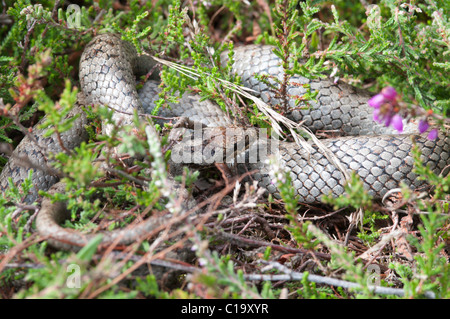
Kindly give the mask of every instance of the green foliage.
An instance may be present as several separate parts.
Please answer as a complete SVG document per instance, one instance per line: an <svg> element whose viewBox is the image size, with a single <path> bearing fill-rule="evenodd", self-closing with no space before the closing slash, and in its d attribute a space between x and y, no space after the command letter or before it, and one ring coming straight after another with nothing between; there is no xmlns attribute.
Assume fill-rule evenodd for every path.
<svg viewBox="0 0 450 319"><path fill-rule="evenodd" d="M350 174L350 179L344 186L345 194L335 199L332 195L324 195L321 200L325 203L334 205L335 210L336 209L349 206L356 209L363 208L366 210L370 211L372 207L373 202L373 198L369 195L367 190L363 186L363 182L360 178L356 173L353 170Z"/></svg>
<svg viewBox="0 0 450 319"><path fill-rule="evenodd" d="M147 297L151 297L159 299L167 299L171 298L169 294L166 292L162 291L159 289L157 281L154 275L147 275L146 277L142 278L137 277L136 280L137 285L136 286L136 290L140 292L145 296ZM182 298L182 296L178 295L176 296Z"/></svg>
<svg viewBox="0 0 450 319"><path fill-rule="evenodd" d="M442 205L438 200L445 197L445 193L448 193L449 181L449 177L435 174L428 167L424 166L417 147L413 151L415 163L415 170L417 174L434 186L434 197L430 200L416 202L420 210L426 212L419 215L422 222L418 226L420 237L412 236L408 238L411 245L417 249L418 253L414 257L416 262L414 270L397 263L390 266L398 272L405 287L406 292L408 296L416 298L421 297L424 291L432 291L436 293L437 298L449 298L450 294L449 285L450 272L448 263L443 252L445 244L441 240L448 240L449 236L448 227L449 222L448 205Z"/></svg>
<svg viewBox="0 0 450 319"><path fill-rule="evenodd" d="M25 197L33 186L31 180L32 170L30 170L28 179L23 182L21 188L16 187L10 183L10 187L0 198L0 235L0 252L10 249L19 243L21 243L30 235L27 229L29 226L28 220L31 215L29 212L24 212L17 216L18 209L14 205L10 205L10 201L15 201L20 202L23 197Z"/></svg>
<svg viewBox="0 0 450 319"><path fill-rule="evenodd" d="M375 90L379 91L380 87L391 85L404 94L408 102L417 101L422 107L434 109L446 113L449 107L448 90L449 81L445 71L449 68L448 56L449 48L448 15L444 4L427 1L408 4L401 4L393 0L386 0L368 7L366 18L360 4L351 3L351 9L345 1L339 1L330 7L331 11L330 21L318 19L316 13L322 8L326 15L328 5L319 5L315 2L309 1L300 2L302 13L295 21L290 18L297 16L296 1L277 1L277 5L281 7L281 12L291 12L290 16L275 14L281 25L286 26L285 30L296 28L300 32L287 32L282 39L287 39L286 43L281 43L277 37L264 33L265 41L278 46L277 54L286 62L286 50L282 50L282 45L289 46L291 41L303 34L301 44L298 48L293 44L290 51L296 58L308 59L304 66L294 65L291 71L308 77L317 76L331 66L335 67L333 73L340 77L348 77L354 84L376 78L379 85ZM317 34L320 30L322 37L322 50L318 45ZM335 63L328 63L328 67L323 65L324 58ZM364 28L359 27L365 22Z"/></svg>
<svg viewBox="0 0 450 319"><path fill-rule="evenodd" d="M426 3L398 5L395 1L385 1L371 8L367 20L370 36L367 40L346 24L339 25L336 23L330 26L332 31L344 34L343 40L352 39L350 43L337 43L327 49L333 53L328 56L347 67L349 74L364 74L379 75L379 84L388 83L404 93L404 96L416 100L422 107L435 109L447 112L449 104L447 93L448 81L442 66L449 63L436 64L437 61L445 61L448 54L448 36L445 32L444 24L448 23L448 18L443 12L436 11L436 5L432 0Z"/></svg>
<svg viewBox="0 0 450 319"><path fill-rule="evenodd" d="M244 279L242 270L235 271L234 263L230 260L230 256L224 256L220 257L216 252L200 252L199 255L201 257L200 261L207 270L207 273L199 273L193 278L193 282L197 282L208 288L208 294L215 296L218 298L230 298L234 299L249 298L274 298L273 292L270 288L271 286L270 282L265 282L262 289L259 293L255 286L248 284Z"/></svg>
<svg viewBox="0 0 450 319"><path fill-rule="evenodd" d="M74 184L74 187L86 187L94 180L102 176L100 169L100 164L92 164L96 157L96 155L93 150L92 145L89 145L83 142L79 147L75 148L73 154L60 153L56 155L56 161L55 167L61 170L70 179L69 186Z"/></svg>
<svg viewBox="0 0 450 319"><path fill-rule="evenodd" d="M78 252L76 257L81 261L86 261L86 262L91 260L96 251L98 246L101 242L103 235L99 234L94 238L84 247Z"/></svg>
<svg viewBox="0 0 450 319"><path fill-rule="evenodd" d="M338 297L335 297L331 288L329 287L318 287L317 288L316 283L308 281L308 277L309 273L308 272L304 272L304 274L303 278L301 282L302 284L302 288L296 291L301 296L306 299L334 299Z"/></svg>
<svg viewBox="0 0 450 319"><path fill-rule="evenodd" d="M449 286L450 270L448 262L442 253L444 248L445 244L438 241L439 237L448 237L448 232L445 232L443 227L449 219L447 215L443 214L439 210L435 212L431 212L427 215L421 215L421 220L423 224L418 226L423 241L416 240L418 239L410 236L410 242L421 253L414 255L417 262L417 268L415 272L413 280L409 281L404 281L406 289L411 296L418 296L424 291L434 291L438 298L450 298Z"/></svg>
<svg viewBox="0 0 450 319"><path fill-rule="evenodd" d="M293 75L298 75L310 78L323 77L323 72L327 69L322 66L324 59L317 61L312 57L306 61L303 53L307 46L307 37L314 33L316 27L311 25L312 17L319 9L310 5L310 1L301 2L294 0L278 0L275 5L274 16L278 20L274 27L275 34L271 37L267 31L261 36L259 40L264 39L266 42L275 46L274 52L281 60L284 73L283 79L278 79L277 77L264 75L256 75L257 78L273 89L276 98L281 100L281 105L275 107L280 109L284 113L288 112L289 106L288 99L295 99L295 105L299 106L301 102L308 104L308 102L316 97L318 92L312 92L308 84L298 84L307 89L304 95L300 97L295 97L288 94L286 89ZM297 9L298 4L302 7L304 13L301 18L298 17L299 13ZM303 39L300 43L300 30L307 29L304 35Z"/></svg>
<svg viewBox="0 0 450 319"><path fill-rule="evenodd" d="M444 176L442 174L438 175L433 172L428 166L424 165L419 148L415 146L412 151L412 153L414 160L414 164L415 164L414 168L415 173L419 176L419 179L427 181L433 189L435 200L440 199L444 199L446 194L448 194L450 190L450 175Z"/></svg>
<svg viewBox="0 0 450 319"><path fill-rule="evenodd" d="M314 226L310 226L309 230L311 234L317 237L317 240L326 245L330 250L332 259L329 266L333 269L338 270L342 270L345 272L342 278L345 278L360 285L360 289L354 289L357 291L360 298L366 298L373 297L374 293L369 289L371 284L370 279L371 274L367 271L364 270L362 263L355 262L354 253L346 250L348 249L334 242L330 239L322 232Z"/></svg>
<svg viewBox="0 0 450 319"><path fill-rule="evenodd" d="M29 172L28 176L20 186L15 186L12 182L11 178L8 179L9 184L9 188L4 192L5 198L3 199L13 200L11 201L16 201L20 202L22 198L28 195L33 186L31 178L33 173L33 172L32 168ZM6 203L8 201L7 200L4 202Z"/></svg>
<svg viewBox="0 0 450 319"><path fill-rule="evenodd" d="M227 64L224 68L220 68L220 54L226 49L232 50L232 45L224 46L216 46L211 42L210 38L203 28L195 22L191 21L187 13L187 8L181 9L179 0L174 0L169 10L168 25L164 32L166 36L164 43L178 44L180 59L192 59L193 63L190 74L187 74L171 68L164 67L161 75L163 91L160 94L161 99L156 103L158 109L163 105L168 108L166 102L177 102L178 94L183 94L189 87L191 91L198 93L203 99L210 99L215 101L223 110L227 110L225 100L227 100L231 94L229 90L221 87L221 81L218 79L229 81L234 83L238 81L230 72L233 59L229 60ZM185 36L184 27L187 27L189 36ZM233 56L231 51L228 56Z"/></svg>
<svg viewBox="0 0 450 319"><path fill-rule="evenodd" d="M74 11L53 7L55 1L45 1L33 5L29 0L5 1L14 24L0 26L0 106L4 112L0 120L0 139L11 144L16 130L39 111L48 115L43 127L50 134L67 130L75 119L64 119L77 99L77 60L86 43L98 32L117 32L134 44L139 52L145 51L174 61L189 62L196 76L188 76L165 66L161 74L163 84L158 107L165 107L185 91L197 92L205 99L215 100L221 107L235 113L233 93L221 86L220 79L240 83L230 73L233 62L233 40L240 42L259 27L261 31L258 41L274 45L286 74L285 78L274 82L282 88L293 77L300 75L310 78L325 77L327 73L359 86L371 84L374 91L388 84L403 94L404 102L417 103L445 115L449 107L449 29L448 14L450 7L446 2L416 1L406 4L392 0L385 0L364 8L363 2L278 0L267 10L261 7L264 1L236 1L226 0L198 1L183 9L181 0L130 1L128 10L112 9L113 0L90 2ZM84 231L97 230L100 225L92 222L93 217L108 221L107 229L126 226L149 207L151 211L174 209L165 204L176 194L167 194L166 154L162 154L160 142L144 128L147 124L136 117L134 126L113 127L111 136L102 136L96 127L89 127L90 140L71 152L55 153L55 168L61 171L68 186L66 193L54 195L53 200L66 200L73 216L64 226ZM133 298L139 295L152 298L196 298L195 293L180 289L167 292L159 288L154 277L135 278L132 285L123 289L112 283L112 278L127 271L131 263L99 262L95 259L98 237L77 254L59 252L49 255L46 244L34 243L31 232L33 208L23 208L23 200L32 187L31 177L19 187L11 186L0 198L0 251L15 249L22 262L32 264L29 269L8 268L0 274L1 283L25 279L30 286L16 293L15 297L64 298L98 297ZM409 236L408 241L416 250L414 267L396 262L389 265L401 277L407 297L420 298L430 290L440 298L449 298L449 267L443 253L443 241L448 239L448 204L440 202L449 193L450 177L437 175L421 163L419 151L414 150L415 172L433 186L431 200L419 200L405 188L404 199L421 212L417 236ZM299 246L312 251L325 246L332 256L331 262L321 261L320 270L338 270L346 278L362 285L362 290L358 296L375 297L367 287L370 276L349 248L342 247L308 222L299 222L297 198L287 173L278 176L280 193L289 223L286 229ZM273 298L280 293L267 282L258 287L244 279L243 272L231 258L205 249L197 252L203 272L194 275L188 281L206 288L208 295L220 298ZM375 211L372 199L353 174L345 189L347 195L336 199L325 197L325 201L337 207L350 207L364 210L363 223L366 227L357 234L370 247L380 236L375 222L387 217ZM335 298L335 291L309 282L306 271L303 280L295 288L299 296L305 298ZM109 151L115 147L132 155L143 154L147 159L135 162L142 170L126 171ZM86 110L90 119L112 123L112 111L105 107ZM78 289L68 288L69 265L79 266L84 280ZM258 113L256 106L250 104L242 113L250 117L250 122L263 126L265 118ZM95 161L100 152L111 167L107 182ZM192 186L199 173L186 173L176 179ZM296 104L305 105L316 97L317 92L307 92ZM268 262L276 255L268 245L261 258ZM280 89L281 111L287 111L286 95ZM116 215L107 213L109 208L120 213L133 212L117 221ZM220 66L220 54L228 49L228 64ZM336 288L342 298L354 297L347 290ZM271 83L268 76L260 76L261 80ZM213 27L224 33L211 34ZM151 182L145 170L151 168Z"/></svg>
<svg viewBox="0 0 450 319"><path fill-rule="evenodd" d="M40 125L39 129L47 129L44 136L48 137L57 132L60 134L69 130L75 121L79 116L68 117L68 115L77 100L77 91L76 89L72 91L70 81L67 80L65 84L65 88L58 103L54 103L43 91L38 91L35 99L38 104L40 109L48 114L45 121ZM57 112L53 111L51 110L57 110Z"/></svg>
<svg viewBox="0 0 450 319"><path fill-rule="evenodd" d="M117 25L117 23L113 23L112 25L116 33L122 34L122 38L134 44L137 49L139 54L143 53L140 44L139 39L146 37L150 32L152 28L151 26L147 26L144 30L136 34L137 32L138 25L141 21L143 19L148 16L149 12L145 11L140 14L136 16L135 20L132 23L130 30L124 30Z"/></svg>
<svg viewBox="0 0 450 319"><path fill-rule="evenodd" d="M238 21L242 21L244 17L242 12L243 6L241 1L227 0L214 0L210 1L200 1L199 6L198 4L197 12L199 16L199 21L202 25L206 26L212 21L208 13L211 7L215 7L220 6L230 12L227 17L231 16ZM223 24L221 27L225 29L234 27L229 25Z"/></svg>
<svg viewBox="0 0 450 319"><path fill-rule="evenodd" d="M367 231L363 226L358 233L358 237L369 247L375 244L376 239L378 239L380 235L379 229L377 229L376 222L382 220L386 220L390 217L388 215L384 215L378 212L365 211L362 223L368 226Z"/></svg>
<svg viewBox="0 0 450 319"><path fill-rule="evenodd" d="M342 208L350 207L356 210L363 210L362 222L361 226L365 225L370 229L366 230L362 227L360 227L360 231L357 236L370 245L374 245L374 240L379 237L379 233L376 227L376 221L379 220L387 219L389 215L384 215L374 211L373 206L374 201L372 197L364 187L363 181L360 178L353 170L350 174L350 180L345 184L344 189L345 190L344 194L336 198L334 198L331 194L322 196L322 201L333 206L335 210Z"/></svg>
<svg viewBox="0 0 450 319"><path fill-rule="evenodd" d="M290 221L290 225L285 228L291 232L293 237L300 246L301 244L304 248L313 250L318 243L310 232L308 232L309 222L299 222L298 213L298 196L295 189L292 186L292 180L288 171L284 171L283 168L279 167L275 161L272 161L272 171L274 176L274 180L278 190L284 203L284 207L287 211L286 218Z"/></svg>

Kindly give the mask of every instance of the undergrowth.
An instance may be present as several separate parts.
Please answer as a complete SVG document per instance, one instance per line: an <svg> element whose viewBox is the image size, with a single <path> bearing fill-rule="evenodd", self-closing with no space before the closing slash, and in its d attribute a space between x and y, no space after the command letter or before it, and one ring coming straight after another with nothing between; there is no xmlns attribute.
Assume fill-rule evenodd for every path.
<svg viewBox="0 0 450 319"><path fill-rule="evenodd" d="M154 241L137 243L120 251L97 251L98 237L76 254L54 250L34 231L32 221L40 203L26 204L25 199L32 186L28 179L20 187L12 186L0 196L0 291L3 298L279 298L303 298L450 297L448 257L449 228L448 213L449 176L435 174L421 162L419 151L414 150L415 172L434 187L426 194L414 192L404 185L392 203L374 201L363 188L360 180L354 175L341 198L324 197L327 206L307 207L298 203L287 173L274 164L275 177L282 199L262 197L256 186L221 178L223 171L216 170L207 177L217 181L200 195L193 185L200 174L186 171L176 179L203 201L205 216L196 227L187 222L176 236L165 233ZM387 85L395 87L412 110L420 106L437 114L437 125L446 125L449 108L449 3L429 0L406 3L390 0L362 6L368 2L279 0L273 1L195 1L184 7L181 0L129 1L124 5L111 0L91 2L82 7L70 7L62 1L42 1L38 5L26 0L7 1L4 10L10 19L0 20L0 140L16 146L22 135L45 113L50 132L63 132L72 122L63 119L75 102L78 89L78 60L85 45L99 32L115 32L134 44L138 50L178 63L189 65L197 76L189 77L166 65L160 68L162 88L156 110L177 101L178 93L194 92L214 101L224 110L247 125L269 126L268 120L251 101L243 100L218 79L240 84L240 79L230 73L234 46L248 42L273 44L287 75L277 80L280 104L274 107L282 113L288 112L286 85L293 75L342 81L377 92ZM117 229L160 212L175 213L184 210L177 194L171 193L165 163L170 145L166 137L156 141L137 117L133 126L115 127L109 137L100 135L100 122L111 120L111 110L94 107L86 110L93 123L89 128L90 140L73 151L55 155L55 168L68 184L67 193L55 196L67 201L73 217L64 226L84 231ZM196 256L190 267L171 264L165 258L185 244ZM146 154L129 170L107 150L117 146L126 154ZM318 93L305 86L307 94L298 98L297 105L306 108ZM95 160L101 153L110 168L106 174ZM337 278L357 285L344 289L331 279ZM373 286L397 288L394 294L372 290ZM347 217L352 214L359 219L351 233ZM220 55L227 50L229 59L225 65L220 65ZM174 275L170 281L158 271L164 261L166 275ZM266 76L260 76L260 81L273 82ZM163 134L169 128L158 127Z"/></svg>

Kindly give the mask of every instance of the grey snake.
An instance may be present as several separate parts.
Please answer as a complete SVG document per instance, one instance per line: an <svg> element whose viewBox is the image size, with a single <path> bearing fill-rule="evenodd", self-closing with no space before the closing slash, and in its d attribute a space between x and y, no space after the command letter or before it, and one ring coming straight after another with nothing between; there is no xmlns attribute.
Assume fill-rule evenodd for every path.
<svg viewBox="0 0 450 319"><path fill-rule="evenodd" d="M314 90L318 91L317 99L308 109L296 109L289 114L292 119L300 120L314 132L320 130L338 130L349 136L320 140L339 159L345 169L355 171L362 179L365 189L375 197L380 197L403 182L412 188L417 188L425 184L413 173L412 134L395 134L387 128L372 121L372 111L367 102L370 96L367 92L343 83L336 84L329 80L312 80L299 76L293 76L286 92L293 96L301 96L306 90L302 85L307 84ZM60 136L66 148L73 149L88 138L85 127L88 121L80 105L107 105L116 111L113 116L114 120L126 124L132 122L132 116L126 114L134 110L148 113L153 107L159 91L158 82L148 81L141 92L136 91L136 75L145 74L153 63L144 56L138 56L134 47L113 34L103 34L95 37L86 47L81 57L79 74L81 90L78 101L70 116L79 115L72 128ZM279 148L280 165L288 170L300 202L310 203L319 202L323 193L338 196L344 193L345 176L316 146L312 145L312 152L307 152L295 143L280 141ZM268 74L282 79L283 73L279 59L269 46L250 45L236 48L234 70L242 79L244 85L258 92L262 100L271 103L278 102L268 85L256 79L253 74ZM76 249L87 243L93 236L70 232L59 226L67 212L64 204L44 198L36 223L38 231L49 239L51 244L61 249ZM217 105L208 100L201 101L197 95L185 94L177 105L161 110L161 116L187 117L208 127L230 127L234 123ZM26 136L13 153L0 175L0 190L8 187L8 177L12 178L14 184L18 185L27 177L29 168L24 168L19 162L20 157L25 155L39 166L45 166L48 161L47 156ZM434 142L416 133L414 138L422 153L422 160L434 171L439 173L450 164L450 139L442 133ZM166 219L162 217L156 221L146 221L129 231L119 230L106 234L103 243L111 242L119 238L122 244L132 243L136 238L163 226ZM58 176L52 176L47 171L35 170L33 177L34 188L28 200L32 201L37 198L37 189L48 190L52 192L64 192L64 185L58 182ZM277 193L276 187L272 182L269 165L262 160L247 165L247 169L259 170L252 177L270 193ZM41 130L35 128L32 133L35 139L50 152L56 153L62 151L55 136L44 138ZM294 100L289 104L294 108Z"/></svg>

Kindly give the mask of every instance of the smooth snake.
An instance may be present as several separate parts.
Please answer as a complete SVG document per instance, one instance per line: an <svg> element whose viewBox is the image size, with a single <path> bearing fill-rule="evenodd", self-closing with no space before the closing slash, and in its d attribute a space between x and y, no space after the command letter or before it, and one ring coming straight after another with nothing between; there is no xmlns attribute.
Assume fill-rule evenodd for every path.
<svg viewBox="0 0 450 319"><path fill-rule="evenodd" d="M312 80L299 76L293 76L287 88L287 93L292 96L302 96L306 91L305 84L319 93L308 109L294 109L294 100L288 102L293 109L289 118L301 121L314 132L320 130L339 131L349 136L320 140L339 159L345 169L355 171L363 180L365 189L374 197L382 197L388 190L399 187L401 181L412 188L417 188L425 184L413 173L413 159L411 153L413 143L411 134L397 134L373 121L371 109L366 103L370 96L367 92L343 83L336 84L329 80ZM81 90L77 104L70 113L79 116L70 130L61 134L61 138L66 148L73 149L88 138L86 130L87 118L80 105L107 105L114 110L113 120L129 125L132 121L131 111L149 112L153 109L159 90L157 81L148 80L140 92L136 92L136 75L145 74L154 63L148 56L138 56L134 47L113 34L103 34L95 37L86 47L81 57L79 74ZM345 179L341 171L313 145L313 151L309 153L293 142L280 141L278 146L280 165L288 170L300 202L310 203L319 202L322 195L331 193L334 197L343 194ZM267 84L257 80L253 74L266 74L283 79L283 72L279 59L269 46L249 45L235 48L234 72L241 76L244 85L259 92L261 99L270 103L278 102ZM86 244L95 235L85 235L67 230L58 225L67 217L67 210L64 203L44 198L36 222L37 229L53 246L63 249L78 249ZM214 103L192 94L184 94L178 104L172 104L170 109L162 109L160 116L187 117L208 127L231 127L235 123ZM48 163L47 156L26 136L15 150L0 175L0 190L8 187L8 177L12 178L14 184L19 185L28 175L29 168L21 167L20 156L26 156L40 167ZM450 164L450 139L442 133L433 142L417 134L414 138L422 153L422 160L434 171L439 173ZM106 245L115 241L119 244L129 244L147 233L163 227L167 217L146 220L131 230L117 230L105 233L102 243ZM37 197L37 189L48 190L53 193L66 191L63 183L57 183L59 178L43 170L35 169L32 182L35 186L26 201L34 201ZM278 193L270 174L271 166L261 159L254 163L247 163L245 168L259 170L252 177L270 193ZM50 152L56 153L63 151L55 136L44 138L40 129L34 128L32 133L35 139ZM257 151L256 143L247 150L247 155ZM108 134L109 128L105 126L104 133Z"/></svg>

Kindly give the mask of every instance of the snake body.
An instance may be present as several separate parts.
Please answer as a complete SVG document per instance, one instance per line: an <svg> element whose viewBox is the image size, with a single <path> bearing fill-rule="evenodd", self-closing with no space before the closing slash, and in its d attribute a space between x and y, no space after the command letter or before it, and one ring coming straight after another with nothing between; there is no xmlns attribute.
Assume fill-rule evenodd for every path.
<svg viewBox="0 0 450 319"><path fill-rule="evenodd" d="M412 145L411 135L394 134L386 128L372 121L371 111L367 103L370 94L345 84L335 84L328 80L311 80L298 76L291 78L287 93L300 96L306 92L302 84L309 84L312 90L318 90L317 102L312 102L310 109L293 110L290 115L294 120L301 120L314 131L321 130L338 130L350 136L323 140L324 145L338 158L346 169L355 171L364 182L364 187L375 197L383 196L388 190L398 187L403 182L415 189L423 184L413 172ZM86 47L80 60L80 83L81 89L78 104L83 105L97 104L107 105L116 111L113 116L114 120L126 124L132 121L130 113L133 109L149 112L153 107L159 91L158 82L148 81L141 92L136 91L135 74L146 74L152 62L150 58L138 56L133 46L113 34L103 34L95 37ZM289 170L293 185L302 202L318 202L323 194L339 195L343 193L345 180L341 171L314 146L312 153L308 153L295 143L279 141L279 156L281 166ZM267 85L257 80L253 74L268 74L282 79L283 75L279 59L269 46L252 46L236 48L234 69L242 78L245 85L259 92L262 99L269 102L278 102ZM227 127L234 123L216 104L195 95L186 94L169 110L162 110L162 116L186 116L207 126ZM14 184L20 184L28 174L28 169L21 166L20 156L28 156L32 161L44 165L49 161L47 157L31 138L26 137L16 149L0 175L0 189L8 188L8 177L12 178ZM441 172L450 162L450 139L441 133L437 140L431 141L420 135L414 137L422 153L422 159L434 172ZM68 236L66 231L57 225L60 218L50 200L44 198L36 227L43 234L62 241ZM71 130L62 134L61 138L67 148L74 148L88 137L84 127L87 121L80 107L76 107L71 115L80 114ZM271 183L270 168L263 160L246 166L251 169L256 168L260 171L253 177L271 193L276 193L278 189ZM35 199L38 189L48 190L59 177L50 175L48 171L36 170L32 181L35 187L30 199ZM51 152L61 151L57 137L53 136L43 139L41 130L33 129L32 137ZM70 239L79 246L88 241L84 236ZM153 230L158 224L143 226L142 232ZM127 244L136 237L127 236ZM62 191L60 184L52 191ZM262 147L255 143L252 147ZM104 133L109 134L107 126ZM292 108L295 102L290 101Z"/></svg>
<svg viewBox="0 0 450 319"><path fill-rule="evenodd" d="M32 178L32 182L34 186L25 200L26 202L30 203L37 199L38 194L38 190L47 190L59 180L59 176L53 172L53 174L46 169L50 161L48 157L49 153L57 154L63 151L60 143L55 135L48 137L43 136L46 130L38 128L39 124L45 120L43 118L36 126L31 133L27 134L16 148L0 174L0 190L5 191L9 186L9 177L14 185L20 185L29 176L30 163L34 171ZM81 107L84 103L84 96L78 93L78 100L76 104L69 113L68 117L78 116L71 129L65 132L61 133L61 139L67 149L72 149L80 145L80 143L87 140L88 136L85 126L87 125L87 118Z"/></svg>

